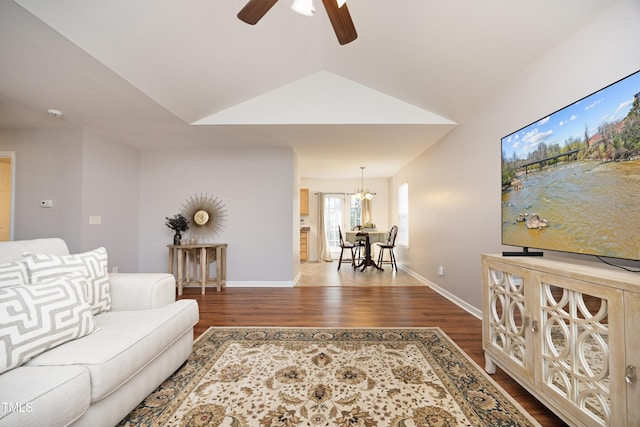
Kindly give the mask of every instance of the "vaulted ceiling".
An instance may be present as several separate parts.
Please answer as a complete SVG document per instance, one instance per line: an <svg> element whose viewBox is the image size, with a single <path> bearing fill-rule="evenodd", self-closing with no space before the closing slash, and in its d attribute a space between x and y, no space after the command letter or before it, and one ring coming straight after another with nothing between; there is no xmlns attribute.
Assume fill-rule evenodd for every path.
<svg viewBox="0 0 640 427"><path fill-rule="evenodd" d="M293 147L299 160L302 178L358 178L361 166L367 166L367 177L389 177L465 120L481 105L533 62L608 9L617 0L448 0L348 0L348 6L359 36L352 44L339 45L320 0L315 0L317 12L310 18L290 11L291 0L280 0L255 27L242 22L235 16L247 0L55 0L0 0L0 127L87 126L113 138L140 147ZM49 107L63 111L64 117L55 121L45 113Z"/></svg>

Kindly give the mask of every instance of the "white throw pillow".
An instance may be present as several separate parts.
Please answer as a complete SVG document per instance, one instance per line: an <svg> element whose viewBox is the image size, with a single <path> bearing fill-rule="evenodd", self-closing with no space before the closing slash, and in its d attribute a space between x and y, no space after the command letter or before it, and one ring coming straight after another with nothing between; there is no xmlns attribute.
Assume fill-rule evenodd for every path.
<svg viewBox="0 0 640 427"><path fill-rule="evenodd" d="M51 280L51 282L0 288L0 354L0 374L21 365L39 354L66 342L92 333L97 328L89 305L86 301L84 293L86 279L82 277L62 277Z"/></svg>
<svg viewBox="0 0 640 427"><path fill-rule="evenodd" d="M29 283L27 266L24 261L13 261L0 264L0 288L26 284Z"/></svg>
<svg viewBox="0 0 640 427"><path fill-rule="evenodd" d="M108 271L108 258L106 249L102 247L92 251L70 255L58 255L25 253L24 257L29 273L31 283L47 281L53 278L72 275L79 272L88 280L85 292L87 302L91 305L93 314L109 311L111 307L111 301Z"/></svg>

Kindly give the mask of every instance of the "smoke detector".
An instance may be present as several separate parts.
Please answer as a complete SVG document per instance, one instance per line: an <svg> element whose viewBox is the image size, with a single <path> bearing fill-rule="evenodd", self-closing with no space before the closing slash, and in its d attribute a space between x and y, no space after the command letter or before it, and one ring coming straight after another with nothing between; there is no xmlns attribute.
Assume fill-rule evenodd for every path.
<svg viewBox="0 0 640 427"><path fill-rule="evenodd" d="M63 114L61 111L54 109L48 109L47 111L50 117L55 118L59 118L63 116Z"/></svg>

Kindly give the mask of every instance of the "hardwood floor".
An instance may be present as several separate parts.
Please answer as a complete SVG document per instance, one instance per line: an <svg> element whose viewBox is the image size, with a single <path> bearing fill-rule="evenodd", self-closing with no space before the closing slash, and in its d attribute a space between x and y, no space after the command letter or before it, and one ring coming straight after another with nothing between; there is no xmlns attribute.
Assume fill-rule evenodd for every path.
<svg viewBox="0 0 640 427"><path fill-rule="evenodd" d="M403 271L392 272L386 267L384 272L367 271L360 275L355 274L348 264L343 264L340 274L336 271L337 263L303 264L302 277L295 288L227 288L219 292L209 288L206 295L201 295L198 288L187 288L181 298L192 298L198 301L200 309L200 320L194 331L198 336L211 326L359 327L439 327L465 351L480 367L484 367L484 355L482 351L481 321L468 313ZM500 369L491 377L544 426L566 426L563 422ZM320 285L323 281L327 286Z"/></svg>

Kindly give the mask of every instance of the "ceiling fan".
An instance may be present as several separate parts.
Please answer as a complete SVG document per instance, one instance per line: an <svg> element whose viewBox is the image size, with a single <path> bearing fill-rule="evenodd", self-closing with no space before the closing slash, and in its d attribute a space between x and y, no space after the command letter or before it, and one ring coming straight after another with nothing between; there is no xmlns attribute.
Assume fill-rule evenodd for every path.
<svg viewBox="0 0 640 427"><path fill-rule="evenodd" d="M338 0L322 0L323 3L340 45L344 45L353 41L357 38L357 33L346 4L341 0L342 5L338 6ZM239 19L251 25L255 25L269 10L279 0L249 0L242 10L237 15Z"/></svg>

